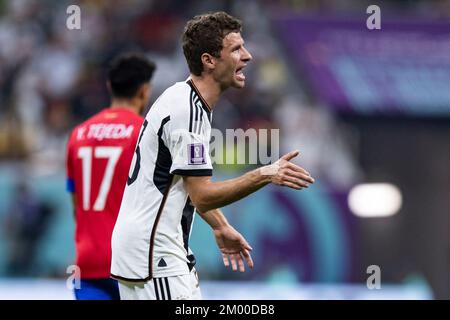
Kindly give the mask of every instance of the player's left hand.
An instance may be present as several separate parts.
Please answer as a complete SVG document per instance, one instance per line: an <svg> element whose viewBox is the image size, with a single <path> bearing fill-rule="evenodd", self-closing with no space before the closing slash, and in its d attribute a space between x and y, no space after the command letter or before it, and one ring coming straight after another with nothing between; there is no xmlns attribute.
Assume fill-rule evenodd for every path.
<svg viewBox="0 0 450 320"><path fill-rule="evenodd" d="M244 258L246 261L248 266L252 269L254 265L251 256L250 251L252 251L252 247L248 243L243 236L230 225L227 225L213 230L216 240L218 246L222 254L224 266L229 268L231 260L232 271L237 271L239 267L239 272L245 272L245 267Z"/></svg>

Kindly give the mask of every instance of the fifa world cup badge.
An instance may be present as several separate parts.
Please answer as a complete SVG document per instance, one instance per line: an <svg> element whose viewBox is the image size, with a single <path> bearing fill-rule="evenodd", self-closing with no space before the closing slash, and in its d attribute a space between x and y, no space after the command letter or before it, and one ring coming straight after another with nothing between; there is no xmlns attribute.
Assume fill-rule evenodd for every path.
<svg viewBox="0 0 450 320"><path fill-rule="evenodd" d="M204 148L203 144L199 143L195 144L190 144L188 145L189 163L191 165L197 165L206 164L204 152Z"/></svg>

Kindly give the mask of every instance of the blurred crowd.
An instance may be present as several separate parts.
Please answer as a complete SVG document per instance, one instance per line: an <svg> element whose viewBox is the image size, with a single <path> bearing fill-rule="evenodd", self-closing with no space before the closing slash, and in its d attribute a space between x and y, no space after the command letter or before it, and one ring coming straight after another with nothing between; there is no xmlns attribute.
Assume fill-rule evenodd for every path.
<svg viewBox="0 0 450 320"><path fill-rule="evenodd" d="M66 25L68 1L19 1L2 1L0 21L0 111L1 130L0 135L0 157L8 159L18 158L27 162L33 167L36 174L46 174L61 170L67 133L75 125L108 105L108 96L105 84L105 70L108 62L119 52L137 50L147 52L153 52L157 55L171 54L180 27L182 22L183 1L171 2L171 6L166 6L156 1L116 1L113 6L107 1L82 1L78 3L82 9L82 30L67 30Z"/></svg>
<svg viewBox="0 0 450 320"><path fill-rule="evenodd" d="M68 132L74 126L108 105L108 95L105 83L105 70L109 61L119 53L133 50L145 52L158 66L154 79L153 101L168 86L187 77L188 72L180 46L180 36L185 22L195 14L215 10L226 10L244 20L244 36L255 60L247 70L247 86L245 90L229 92L215 113L214 126L222 130L226 128L281 128L281 151L299 147L305 156L302 163L317 175L323 176L335 184L348 185L361 175L351 155L356 153L356 144L345 145L343 141L356 141L350 132L336 126L333 115L312 98L294 75L284 52L271 28L268 13L275 10L306 12L317 11L348 12L361 7L358 1L311 1L305 0L227 1L173 0L169 1L123 0L111 2L104 0L86 0L76 2L82 9L82 30L68 30L66 25L68 1L0 0L0 160L19 159L31 167L31 171L38 175L57 173L64 169L64 150ZM409 10L433 12L442 17L448 10L449 1L406 1L388 1L386 5L399 10L406 6ZM327 158L326 153L335 155Z"/></svg>
<svg viewBox="0 0 450 320"><path fill-rule="evenodd" d="M104 0L84 0L77 3L81 8L81 30L67 30L66 25L68 1L15 0L0 2L0 160L18 160L25 163L35 175L55 174L64 171L64 152L67 136L72 127L109 105L108 94L105 83L105 72L108 62L119 53L130 51L143 51L156 62L158 68L153 81L153 101L168 86L187 77L188 72L180 45L180 36L185 22L196 13L223 9L244 20L244 34L248 49L252 52L254 59L247 71L247 88L241 91L233 90L222 100L215 113L213 125L223 131L227 128L258 129L280 128L281 152L293 148L301 149L305 156L303 164L317 174L322 174L337 182L346 184L357 177L358 173L345 147L339 139L332 117L326 109L313 105L291 71L285 56L271 29L265 5L270 8L274 1L175 1L122 0L112 3ZM331 158L323 156L323 152L332 152L338 155L339 161L344 170L335 170L335 165L326 161ZM281 5L294 8L300 4L305 8L311 7L312 1L283 1ZM299 145L299 136L305 137Z"/></svg>

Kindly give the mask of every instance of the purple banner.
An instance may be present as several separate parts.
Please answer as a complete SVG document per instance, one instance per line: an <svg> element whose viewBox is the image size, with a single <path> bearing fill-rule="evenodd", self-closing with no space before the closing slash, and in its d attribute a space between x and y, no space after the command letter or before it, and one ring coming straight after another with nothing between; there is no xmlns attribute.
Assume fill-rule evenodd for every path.
<svg viewBox="0 0 450 320"><path fill-rule="evenodd" d="M274 18L274 24L291 57L310 83L315 95L329 105L336 107L339 111L369 114L390 114L394 113L431 116L436 115L450 115L450 23L417 22L405 19L395 22L381 22L382 30L367 30L366 23L367 16L363 15L361 20L353 20L333 18L288 16Z"/></svg>

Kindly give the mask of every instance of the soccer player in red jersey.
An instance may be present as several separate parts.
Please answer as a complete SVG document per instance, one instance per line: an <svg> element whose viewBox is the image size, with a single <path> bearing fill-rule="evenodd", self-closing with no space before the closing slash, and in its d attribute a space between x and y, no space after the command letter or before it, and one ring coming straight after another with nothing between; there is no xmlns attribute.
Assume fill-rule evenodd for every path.
<svg viewBox="0 0 450 320"><path fill-rule="evenodd" d="M117 282L110 278L111 244L111 236L120 207L124 188L128 177L129 169L144 118L140 115L150 100L150 81L156 66L141 55L129 54L117 58L112 64L108 73L108 87L112 96L111 106L76 127L71 133L67 148L67 187L72 196L75 211L76 229L75 235L76 245L76 262L81 274L81 289L75 289L76 299L120 299Z"/></svg>

